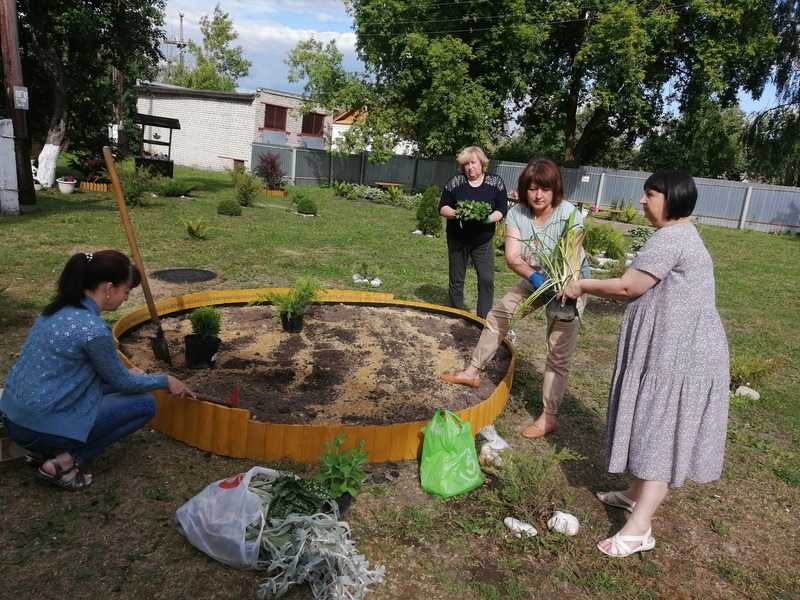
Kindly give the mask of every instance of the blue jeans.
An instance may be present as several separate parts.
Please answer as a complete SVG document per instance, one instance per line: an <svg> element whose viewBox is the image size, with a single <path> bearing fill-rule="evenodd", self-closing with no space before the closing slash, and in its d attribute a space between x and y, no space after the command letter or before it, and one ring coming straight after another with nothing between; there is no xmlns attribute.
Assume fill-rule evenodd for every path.
<svg viewBox="0 0 800 600"><path fill-rule="evenodd" d="M80 467L85 467L89 461L117 441L129 435L143 426L155 416L155 399L149 394L138 394L130 395L118 393L104 395L100 403L96 420L85 442L50 434L38 432L18 425L5 418L5 426L11 439L21 447L49 459L65 452L69 452Z"/></svg>

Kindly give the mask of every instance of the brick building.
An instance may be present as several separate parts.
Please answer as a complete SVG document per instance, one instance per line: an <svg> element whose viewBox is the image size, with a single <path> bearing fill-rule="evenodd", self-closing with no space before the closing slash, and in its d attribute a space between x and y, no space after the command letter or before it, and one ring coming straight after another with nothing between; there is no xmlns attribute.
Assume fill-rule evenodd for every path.
<svg viewBox="0 0 800 600"><path fill-rule="evenodd" d="M303 114L300 109L303 99L300 95L263 88L253 92L226 92L192 89L160 83L142 83L137 88L137 111L145 114L178 119L182 129L173 131L171 157L176 164L218 170L229 168L240 162L250 169L251 145L257 142L307 148L326 148L330 135L332 118L322 110ZM145 139L167 139L170 132L147 126L145 132ZM145 150L156 154L163 151L159 146L145 144Z"/></svg>

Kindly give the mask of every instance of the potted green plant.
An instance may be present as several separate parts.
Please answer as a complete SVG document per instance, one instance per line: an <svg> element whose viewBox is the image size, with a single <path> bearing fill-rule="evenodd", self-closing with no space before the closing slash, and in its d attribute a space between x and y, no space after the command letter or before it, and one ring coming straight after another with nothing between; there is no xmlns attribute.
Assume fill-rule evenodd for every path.
<svg viewBox="0 0 800 600"><path fill-rule="evenodd" d="M75 177L68 175L56 179L59 191L63 194L72 194L74 191L77 184Z"/></svg>
<svg viewBox="0 0 800 600"><path fill-rule="evenodd" d="M577 300L562 301L557 297L572 279L579 277L582 255L582 243L585 233L583 227L576 223L576 211L573 211L566 220L562 234L551 251L542 250L535 252L539 264L543 268L544 282L531 293L517 308L517 314L526 315L537 301L543 301L546 307L547 316L552 320L571 321L577 316ZM523 245L545 247L540 243L536 244L536 240L523 240Z"/></svg>
<svg viewBox="0 0 800 600"><path fill-rule="evenodd" d="M336 501L339 508L340 516L346 512L367 478L363 468L368 456L364 448L364 441L360 439L355 448L341 449L346 437L343 433L325 443L323 452L320 456L320 465L313 478L329 492L330 497Z"/></svg>
<svg viewBox="0 0 800 600"><path fill-rule="evenodd" d="M282 324L283 330L289 333L297 333L302 330L303 322L303 316L308 306L318 295L319 288L313 280L305 278L298 281L294 289L286 293L279 293L271 294L267 298L273 305Z"/></svg>
<svg viewBox="0 0 800 600"><path fill-rule="evenodd" d="M213 368L221 342L218 336L220 330L221 314L217 307L209 306L196 309L191 313L190 318L193 333L184 337L186 366L196 368Z"/></svg>

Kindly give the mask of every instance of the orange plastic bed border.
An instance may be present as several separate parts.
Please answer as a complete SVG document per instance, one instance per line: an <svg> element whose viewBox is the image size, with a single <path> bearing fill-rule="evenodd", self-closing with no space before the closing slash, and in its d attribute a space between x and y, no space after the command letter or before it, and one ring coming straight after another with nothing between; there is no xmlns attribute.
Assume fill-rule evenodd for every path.
<svg viewBox="0 0 800 600"><path fill-rule="evenodd" d="M230 407L206 401L175 397L164 391L156 391L157 413L149 425L168 436L203 450L230 457L271 460L288 459L303 463L316 463L325 442L341 433L348 437L344 447L351 447L363 439L369 462L416 459L421 449L423 421L406 422L387 425L330 425L270 423L256 420L247 409ZM289 291L283 288L249 289L206 291L168 298L157 302L156 307L161 316L209 305L245 304L266 293ZM482 324L482 320L465 311L428 303L395 299L393 294L331 289L320 293L319 302L400 306L453 315ZM491 395L480 403L457 412L462 419L471 422L473 433L493 422L506 406L512 383L516 357L513 346L504 341L511 355L508 371ZM114 326L113 333L117 340L126 332L149 319L146 307L142 306L124 315ZM128 357L122 356L123 361L131 367Z"/></svg>

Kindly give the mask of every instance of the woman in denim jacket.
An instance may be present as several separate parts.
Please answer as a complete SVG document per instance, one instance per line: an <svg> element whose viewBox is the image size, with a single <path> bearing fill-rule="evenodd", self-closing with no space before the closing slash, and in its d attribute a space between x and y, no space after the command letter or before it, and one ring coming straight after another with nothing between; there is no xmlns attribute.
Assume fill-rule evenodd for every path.
<svg viewBox="0 0 800 600"><path fill-rule="evenodd" d="M6 380L6 388L0 400L0 409L5 415L5 425L10 437L19 445L45 459L37 474L44 480L72 491L86 489L93 479L85 470L88 462L109 446L140 428L152 419L155 413L155 399L147 392L164 387L176 395L194 395L183 383L169 374L147 374L137 369L127 369L119 359L111 331L100 312L116 310L127 297L130 290L140 284L140 274L126 255L114 250L104 250L93 253L77 253L69 259L59 278L57 295L36 320Z"/></svg>

